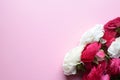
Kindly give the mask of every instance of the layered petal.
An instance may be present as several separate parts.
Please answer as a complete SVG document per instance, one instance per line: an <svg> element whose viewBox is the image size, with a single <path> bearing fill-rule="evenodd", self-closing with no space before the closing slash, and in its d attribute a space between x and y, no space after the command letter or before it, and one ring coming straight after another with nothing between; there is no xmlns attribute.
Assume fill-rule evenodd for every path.
<svg viewBox="0 0 120 80"><path fill-rule="evenodd" d="M81 45L86 45L93 42L98 42L99 41L102 36L103 38L104 32L103 25L102 24L98 24L94 26L94 27L83 34L80 40L80 45L83 44Z"/></svg>
<svg viewBox="0 0 120 80"><path fill-rule="evenodd" d="M120 33L119 33L116 31L120 29L117 28L120 28L120 17L118 17L108 22L104 25L105 35L104 33L103 39L107 40L106 41L106 46L109 47L113 41L114 41L117 36L120 36Z"/></svg>
<svg viewBox="0 0 120 80"><path fill-rule="evenodd" d="M105 70L107 66L106 62L102 62L96 67L95 65L88 74L83 75L83 76L82 80L109 80L109 74L108 76L105 72Z"/></svg>
<svg viewBox="0 0 120 80"><path fill-rule="evenodd" d="M112 20L111 20L104 25L104 29L107 30L113 30L119 27L120 27L120 17L118 17L116 18Z"/></svg>
<svg viewBox="0 0 120 80"><path fill-rule="evenodd" d="M96 57L98 61L100 61L104 60L105 56L105 52L103 50L99 50L96 54Z"/></svg>
<svg viewBox="0 0 120 80"><path fill-rule="evenodd" d="M120 59L118 58L114 58L110 60L109 63L107 70L107 72L111 75L116 75L120 74Z"/></svg>
<svg viewBox="0 0 120 80"><path fill-rule="evenodd" d="M104 74L101 78L101 80L110 80L110 77L107 73L105 76Z"/></svg>
<svg viewBox="0 0 120 80"><path fill-rule="evenodd" d="M114 40L115 40L117 32L113 31L106 30L104 34L103 38L106 42L106 46L109 47Z"/></svg>
<svg viewBox="0 0 120 80"><path fill-rule="evenodd" d="M120 56L120 37L119 37L115 39L115 42L114 40L108 49L108 54L111 56L109 57L115 58L119 58Z"/></svg>
<svg viewBox="0 0 120 80"><path fill-rule="evenodd" d="M69 75L76 74L76 65L81 62L80 61L81 59L80 58L82 50L83 52L84 46L82 45L80 46L78 46L74 48L68 52L67 53L65 56L63 66L64 73L65 75Z"/></svg>
<svg viewBox="0 0 120 80"><path fill-rule="evenodd" d="M86 62L92 62L93 61L95 56L101 47L101 44L97 42L93 42L95 43L88 44L83 51L81 57L81 61Z"/></svg>

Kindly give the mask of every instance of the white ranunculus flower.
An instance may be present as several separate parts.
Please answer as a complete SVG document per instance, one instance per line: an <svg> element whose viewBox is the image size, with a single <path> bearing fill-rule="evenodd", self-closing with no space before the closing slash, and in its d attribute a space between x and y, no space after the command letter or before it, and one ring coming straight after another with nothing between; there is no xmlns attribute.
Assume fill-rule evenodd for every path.
<svg viewBox="0 0 120 80"><path fill-rule="evenodd" d="M67 53L64 59L63 68L65 76L66 75L71 75L76 74L76 66L79 62L80 64L80 58L82 50L83 52L84 46L78 46L74 48Z"/></svg>
<svg viewBox="0 0 120 80"><path fill-rule="evenodd" d="M120 57L120 37L119 37L114 40L116 41L113 41L108 49L108 54L111 56L109 57L116 58Z"/></svg>
<svg viewBox="0 0 120 80"><path fill-rule="evenodd" d="M99 41L102 36L103 38L104 32L103 25L102 24L98 24L94 26L94 27L83 34L80 40L80 46L81 44L84 45L97 41Z"/></svg>

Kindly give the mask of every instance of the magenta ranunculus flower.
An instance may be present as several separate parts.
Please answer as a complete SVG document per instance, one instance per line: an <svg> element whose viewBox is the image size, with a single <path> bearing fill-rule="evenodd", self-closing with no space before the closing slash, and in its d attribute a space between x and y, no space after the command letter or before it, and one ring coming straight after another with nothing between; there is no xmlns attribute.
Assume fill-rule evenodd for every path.
<svg viewBox="0 0 120 80"><path fill-rule="evenodd" d="M117 35L117 31L116 31L119 27L120 29L120 17L118 17L114 19L105 24L104 27L105 32L103 38L104 39L106 40L106 45L108 48L111 44L113 40L114 41Z"/></svg>
<svg viewBox="0 0 120 80"><path fill-rule="evenodd" d="M115 39L117 32L113 31L106 30L104 34L103 39L107 40L106 41L106 45L108 48Z"/></svg>
<svg viewBox="0 0 120 80"><path fill-rule="evenodd" d="M101 48L101 44L97 42L93 42L95 43L88 44L83 51L81 57L81 61L86 62L92 62L93 61L96 54L99 50Z"/></svg>
<svg viewBox="0 0 120 80"><path fill-rule="evenodd" d="M118 17L108 22L104 25L104 29L107 30L113 30L119 27L120 27L120 17Z"/></svg>
<svg viewBox="0 0 120 80"><path fill-rule="evenodd" d="M116 75L120 74L120 58L114 58L110 60L109 63L107 70L107 73L111 75Z"/></svg>
<svg viewBox="0 0 120 80"><path fill-rule="evenodd" d="M107 67L107 63L105 61L101 62L98 66L94 66L88 74L83 75L83 76L82 80L110 80L110 79L109 75L105 73L106 67Z"/></svg>

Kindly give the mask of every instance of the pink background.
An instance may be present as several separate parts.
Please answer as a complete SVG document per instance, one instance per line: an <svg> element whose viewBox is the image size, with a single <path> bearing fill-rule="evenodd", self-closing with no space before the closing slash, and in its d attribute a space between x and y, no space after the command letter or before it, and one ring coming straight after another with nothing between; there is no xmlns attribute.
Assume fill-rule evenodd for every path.
<svg viewBox="0 0 120 80"><path fill-rule="evenodd" d="M62 66L63 59L66 52L70 49L76 46L81 36L86 30L90 28L97 23L101 23L103 24L107 22L107 21L116 17L120 15L120 0L0 0L0 80L66 80L65 76L63 75Z"/></svg>

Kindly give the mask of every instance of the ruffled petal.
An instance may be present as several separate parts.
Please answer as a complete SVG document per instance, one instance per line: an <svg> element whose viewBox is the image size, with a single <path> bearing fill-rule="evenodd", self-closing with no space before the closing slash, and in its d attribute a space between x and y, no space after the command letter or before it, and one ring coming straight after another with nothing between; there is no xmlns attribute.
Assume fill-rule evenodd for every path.
<svg viewBox="0 0 120 80"><path fill-rule="evenodd" d="M80 58L82 50L83 52L84 47L83 44L82 46L78 46L69 51L65 56L63 66L64 73L65 75L69 75L76 74L76 66L79 62L80 64Z"/></svg>
<svg viewBox="0 0 120 80"><path fill-rule="evenodd" d="M98 24L96 25L91 29L83 34L83 35L80 40L80 45L83 44L81 45L86 45L90 43L98 41L97 42L99 41L102 36L103 38L104 32L103 25L102 24Z"/></svg>
<svg viewBox="0 0 120 80"><path fill-rule="evenodd" d="M115 39L115 42L114 40L108 49L108 54L111 56L109 57L115 58L119 58L120 56L120 37L119 37Z"/></svg>

